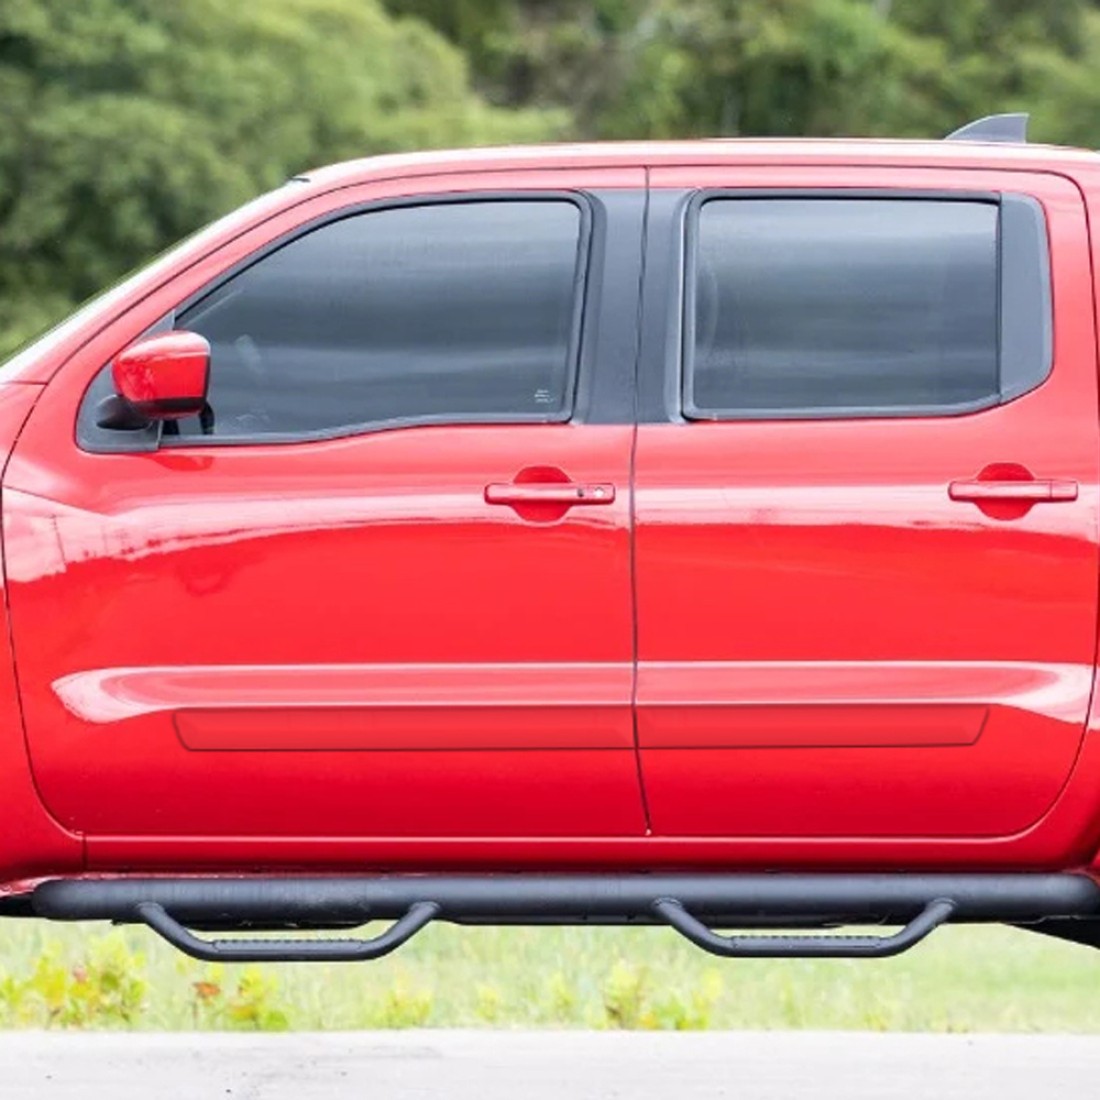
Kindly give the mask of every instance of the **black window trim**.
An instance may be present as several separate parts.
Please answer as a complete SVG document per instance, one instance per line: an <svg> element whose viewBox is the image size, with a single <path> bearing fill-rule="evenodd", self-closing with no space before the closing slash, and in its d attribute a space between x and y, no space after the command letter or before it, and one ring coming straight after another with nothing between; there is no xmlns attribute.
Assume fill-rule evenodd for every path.
<svg viewBox="0 0 1100 1100"><path fill-rule="evenodd" d="M492 413L473 415L438 414L373 420L312 431L244 434L229 436L166 436L161 423L136 431L101 429L94 424L96 411L88 396L97 379L110 370L110 362L92 377L81 401L78 417L78 446L94 454L218 447L288 445L343 439L411 427L482 425L564 424L574 421L578 402L578 381L581 368L585 321L594 280L592 276L596 215L591 196L581 190L548 189L447 192L389 197L342 207L302 223L238 261L182 301L146 330L145 335L175 329L177 318L253 266L302 237L331 224L366 214L398 209L505 202L568 202L577 209L580 219L573 282L573 309L568 346L566 387L562 409L552 413Z"/></svg>
<svg viewBox="0 0 1100 1100"><path fill-rule="evenodd" d="M965 189L871 188L834 186L825 188L735 187L692 190L682 208L683 225L677 317L678 370L675 377L682 420L689 422L713 422L948 417L966 415L998 407L1036 389L1049 378L1053 368L1053 318L1048 229L1041 203L1025 193ZM982 399L951 404L755 409L710 409L694 404L693 373L696 280L700 211L708 202L734 199L873 200L980 203L998 206L997 269L997 342L998 392ZM1036 210L1045 248L1041 253L1043 290L1043 330L1040 335L1044 351L1043 372L1024 389L1004 390L1003 338L1006 322L1003 308L1007 279L1003 260L1004 238L1003 226L1005 202L1025 203Z"/></svg>

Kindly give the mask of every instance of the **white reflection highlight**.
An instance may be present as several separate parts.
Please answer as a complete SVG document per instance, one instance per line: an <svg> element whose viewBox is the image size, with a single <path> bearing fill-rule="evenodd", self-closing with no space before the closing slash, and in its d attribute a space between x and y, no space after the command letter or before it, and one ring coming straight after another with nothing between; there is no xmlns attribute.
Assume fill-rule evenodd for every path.
<svg viewBox="0 0 1100 1100"><path fill-rule="evenodd" d="M1059 720L1084 724L1091 696L1094 672L1091 665L1029 662L924 661L798 662L642 662L639 667L638 706L689 705L754 706L846 705L932 705L954 703L1006 706Z"/></svg>
<svg viewBox="0 0 1100 1100"><path fill-rule="evenodd" d="M208 665L107 668L74 673L56 680L51 687L68 711L87 722L105 724L156 712L187 709L495 706L555 707L586 705L630 706L634 672L630 663L598 663L253 665Z"/></svg>
<svg viewBox="0 0 1100 1100"><path fill-rule="evenodd" d="M271 707L369 707L630 705L634 670L629 663L214 665L105 668L76 672L55 680L51 688L68 711L84 721L103 725L161 711ZM1092 691L1093 671L1090 665L1013 662L643 662L638 666L637 701L641 707L679 706L926 705L961 703L1004 706L1071 723L1084 723Z"/></svg>
<svg viewBox="0 0 1100 1100"><path fill-rule="evenodd" d="M279 496L211 500L189 499L135 505L118 514L95 512L69 506L17 490L8 490L4 518L5 551L8 581L27 582L62 573L77 563L101 559L135 562L154 556L283 536L347 531L391 525L427 526L443 524L458 525L527 524L510 507L485 505L481 489L449 492L402 492L315 497ZM566 516L569 526L621 523L623 503L604 509L571 510Z"/></svg>

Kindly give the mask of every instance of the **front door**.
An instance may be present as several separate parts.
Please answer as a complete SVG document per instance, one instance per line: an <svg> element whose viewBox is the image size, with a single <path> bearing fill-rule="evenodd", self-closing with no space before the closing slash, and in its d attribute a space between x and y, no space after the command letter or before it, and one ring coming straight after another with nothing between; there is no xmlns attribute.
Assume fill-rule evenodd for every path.
<svg viewBox="0 0 1100 1100"><path fill-rule="evenodd" d="M629 566L631 425L606 414L598 376L601 354L631 358L636 303L623 311L624 331L612 316L584 317L605 273L593 257L638 257L642 195L624 190L640 173L621 173L605 196L532 189L509 195L447 192L330 211L270 243L181 303L166 323L206 335L213 349L209 409L138 453L94 423L107 375L100 372L81 404L76 442L64 421L74 370L55 378L24 433L3 487L7 566L19 674L35 777L48 808L68 827L112 837L500 837L639 834L644 830L631 716L633 626ZM600 332L601 346L580 346L587 330Z"/></svg>
<svg viewBox="0 0 1100 1100"><path fill-rule="evenodd" d="M1098 438L1095 346L1087 227L1080 195L1058 177L898 170L717 168L654 172L650 248L674 239L669 260L651 259L647 312L665 298L665 329L652 322L644 359L643 418L637 448L638 731L645 788L655 833L767 837L972 837L1009 835L1031 826L1052 806L1070 773L1081 741L1091 686L1097 611ZM683 299L674 292L683 262Z"/></svg>

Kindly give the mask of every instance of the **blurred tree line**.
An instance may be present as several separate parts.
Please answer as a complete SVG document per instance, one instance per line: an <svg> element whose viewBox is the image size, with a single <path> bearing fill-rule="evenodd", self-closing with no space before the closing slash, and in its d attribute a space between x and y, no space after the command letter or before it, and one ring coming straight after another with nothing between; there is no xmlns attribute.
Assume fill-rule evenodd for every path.
<svg viewBox="0 0 1100 1100"><path fill-rule="evenodd" d="M1037 139L1069 143L1100 144L1095 117L1100 95L1094 78L1100 58L1100 0L385 0L389 12L422 18L468 55L475 86L490 102L507 107L564 108L575 134L597 138L727 135L843 135L938 136L973 118L1000 110L1030 109Z"/></svg>
<svg viewBox="0 0 1100 1100"><path fill-rule="evenodd" d="M1100 146L1100 0L174 0L0 0L0 351L13 346L136 263L215 216L306 167L342 158L407 148L552 139L774 134L937 136L974 117L999 110L1030 109L1036 139Z"/></svg>

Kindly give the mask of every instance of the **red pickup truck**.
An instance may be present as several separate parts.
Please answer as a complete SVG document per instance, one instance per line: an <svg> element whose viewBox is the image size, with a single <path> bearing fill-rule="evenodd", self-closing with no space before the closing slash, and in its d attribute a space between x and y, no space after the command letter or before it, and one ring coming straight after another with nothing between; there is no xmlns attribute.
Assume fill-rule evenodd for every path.
<svg viewBox="0 0 1100 1100"><path fill-rule="evenodd" d="M204 958L371 958L393 949L429 921L666 923L723 955L885 955L908 947L944 921L1006 922L1100 946L1100 701L1095 694L1100 582L1100 397L1098 389L1100 154L1023 144L1013 119L997 118L941 142L734 141L529 148L373 158L310 172L216 223L89 305L0 368L4 594L0 688L0 913L141 922ZM378 918L397 923L363 940L207 939L194 929L348 928ZM891 935L835 937L827 929L855 921L903 925ZM714 927L810 930L726 936Z"/></svg>

